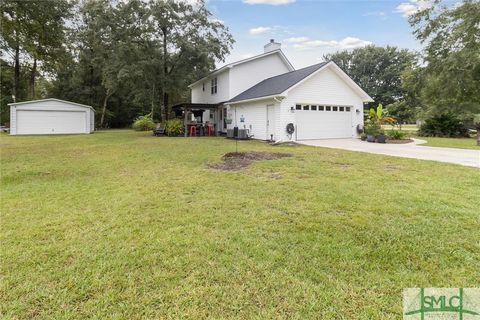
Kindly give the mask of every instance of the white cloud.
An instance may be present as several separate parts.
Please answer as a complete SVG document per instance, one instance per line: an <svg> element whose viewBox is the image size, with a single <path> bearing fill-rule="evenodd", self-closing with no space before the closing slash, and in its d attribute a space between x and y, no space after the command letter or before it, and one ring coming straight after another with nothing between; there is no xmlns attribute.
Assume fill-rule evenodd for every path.
<svg viewBox="0 0 480 320"><path fill-rule="evenodd" d="M416 13L424 10L430 8L433 4L431 0L409 0L409 2L404 2L397 6L395 12L401 13L404 17L407 17Z"/></svg>
<svg viewBox="0 0 480 320"><path fill-rule="evenodd" d="M218 23L223 25L225 24L224 20L213 18L208 20L211 22L216 23Z"/></svg>
<svg viewBox="0 0 480 320"><path fill-rule="evenodd" d="M367 12L362 15L365 16L369 16L378 17L382 19L382 20L386 20L387 18L387 14L385 12L381 11L373 11L371 12Z"/></svg>
<svg viewBox="0 0 480 320"><path fill-rule="evenodd" d="M266 33L272 30L272 28L270 27L263 27L262 26L258 27L249 29L249 33L253 35L258 35Z"/></svg>
<svg viewBox="0 0 480 320"><path fill-rule="evenodd" d="M290 37L292 38L288 38L284 40L284 42L291 43L300 43L305 42L309 40L309 38L305 37Z"/></svg>
<svg viewBox="0 0 480 320"><path fill-rule="evenodd" d="M321 40L312 40L300 42L295 43L292 47L298 50L309 50L314 48L323 47L328 47L342 50L345 49L351 49L366 46L372 44L372 42L364 40L359 39L354 37L347 37L339 41L335 40L327 40L329 41Z"/></svg>
<svg viewBox="0 0 480 320"><path fill-rule="evenodd" d="M292 3L293 3L297 0L243 0L244 3L252 5L258 4L273 5L275 6L280 5L286 5Z"/></svg>

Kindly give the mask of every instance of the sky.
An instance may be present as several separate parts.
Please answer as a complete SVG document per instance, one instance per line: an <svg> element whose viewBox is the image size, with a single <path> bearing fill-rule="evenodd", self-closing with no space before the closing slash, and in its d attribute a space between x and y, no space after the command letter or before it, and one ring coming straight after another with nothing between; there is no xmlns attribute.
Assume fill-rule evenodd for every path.
<svg viewBox="0 0 480 320"><path fill-rule="evenodd" d="M429 0L379 0L375 1L361 0L338 1L334 0L208 0L207 6L213 15L212 19L220 21L227 26L236 41L230 54L224 63L218 63L218 66L262 53L263 47L271 38L282 44L282 49L295 68L299 68L321 62L324 54L340 50L360 47L370 44L382 46L391 45L414 50L420 50L422 45L412 36L412 29L408 22L408 16L431 5Z"/></svg>

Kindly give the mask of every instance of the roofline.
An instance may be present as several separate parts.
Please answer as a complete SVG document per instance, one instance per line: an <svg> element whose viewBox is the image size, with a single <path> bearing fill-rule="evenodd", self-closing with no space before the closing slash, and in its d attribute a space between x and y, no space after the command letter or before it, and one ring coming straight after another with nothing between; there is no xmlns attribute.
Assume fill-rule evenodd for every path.
<svg viewBox="0 0 480 320"><path fill-rule="evenodd" d="M284 98L285 98L285 96L281 94L274 94L272 95L264 96L248 99L236 101L230 102L228 101L223 104L228 105L229 105L242 103L254 101L268 99L273 99L277 97Z"/></svg>
<svg viewBox="0 0 480 320"><path fill-rule="evenodd" d="M200 82L204 81L210 77L216 74L218 74L222 72L227 69L230 69L235 66L241 64L260 58L276 53L279 53L281 58L288 64L290 71L294 71L295 69L283 52L281 49L277 49L251 57L234 62L226 65L220 68L213 71L206 76L200 79L189 85L188 86L189 88L193 88L192 87Z"/></svg>
<svg viewBox="0 0 480 320"><path fill-rule="evenodd" d="M309 75L285 90L282 94L286 95L289 91L293 89L299 85L303 82L312 77L326 68L330 66L334 66L335 70L340 73L341 73L342 79L346 81L351 87L354 87L352 89L356 90L362 98L362 102L374 102L374 101L358 84L354 81L333 61L329 61L323 66Z"/></svg>
<svg viewBox="0 0 480 320"><path fill-rule="evenodd" d="M83 107L87 107L91 109L95 112L96 112L95 109L91 106L77 103L59 99L53 98L49 98L45 99L33 100L20 102L10 103L6 105L10 106L23 105L25 104L41 102L50 101L54 101L61 102L74 105Z"/></svg>

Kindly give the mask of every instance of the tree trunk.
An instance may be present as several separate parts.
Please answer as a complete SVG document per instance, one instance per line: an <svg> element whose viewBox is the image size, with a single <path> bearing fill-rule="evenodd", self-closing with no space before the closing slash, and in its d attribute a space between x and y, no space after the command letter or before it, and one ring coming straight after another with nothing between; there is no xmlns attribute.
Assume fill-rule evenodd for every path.
<svg viewBox="0 0 480 320"><path fill-rule="evenodd" d="M34 62L32 68L29 81L30 79L29 87L30 91L29 98L32 100L36 99L35 98L35 79L37 67L37 60L38 59L34 58Z"/></svg>
<svg viewBox="0 0 480 320"><path fill-rule="evenodd" d="M20 98L20 65L19 50L20 50L18 42L17 43L15 47L15 52L14 73L14 99L13 97L14 102L17 102Z"/></svg>
<svg viewBox="0 0 480 320"><path fill-rule="evenodd" d="M153 121L154 117L154 105L155 101L154 103L155 97L155 83L153 83L152 93L151 104L151 118Z"/></svg>
<svg viewBox="0 0 480 320"><path fill-rule="evenodd" d="M477 135L477 146L480 146L480 124L478 124L476 125Z"/></svg>
<svg viewBox="0 0 480 320"><path fill-rule="evenodd" d="M103 127L105 119L106 110L107 108L107 104L108 100L111 95L110 91L111 90L107 89L106 95L104 99L103 104L101 116L100 123L100 127Z"/></svg>
<svg viewBox="0 0 480 320"><path fill-rule="evenodd" d="M166 27L162 27L163 39L163 104L164 120L168 120L169 115L168 108L168 93L166 88L167 80L168 69L167 64L167 33L168 31Z"/></svg>

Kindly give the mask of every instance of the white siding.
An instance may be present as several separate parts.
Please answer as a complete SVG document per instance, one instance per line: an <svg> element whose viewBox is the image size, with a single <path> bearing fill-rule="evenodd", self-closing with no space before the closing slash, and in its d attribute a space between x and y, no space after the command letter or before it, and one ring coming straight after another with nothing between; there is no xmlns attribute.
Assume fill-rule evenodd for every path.
<svg viewBox="0 0 480 320"><path fill-rule="evenodd" d="M356 128L358 124L363 124L363 103L361 97L329 67L325 68L289 91L287 97L282 101L281 106L280 118L277 124L277 133L278 139L285 140L295 140L295 133L291 137L287 135L285 128L288 123L293 123L299 126L296 122L295 111L291 113L291 108L295 109L295 104L302 104L351 106L352 123L351 126L351 137L357 137ZM361 112L356 113L356 109Z"/></svg>
<svg viewBox="0 0 480 320"><path fill-rule="evenodd" d="M278 119L279 113L279 104L275 104L273 100L263 100L261 101L231 105L228 112L232 116L233 122L227 127L232 128L236 125L241 129L249 129L252 136L253 134L253 139L268 140L271 138L267 136L267 105L274 105L275 109L275 119ZM277 133L275 129L274 136L275 140ZM244 122L240 122L243 117Z"/></svg>
<svg viewBox="0 0 480 320"><path fill-rule="evenodd" d="M207 103L212 104L224 102L230 99L230 95L229 91L230 85L230 81L229 74L231 70L227 69L222 72L218 74L212 76L202 82L200 82L191 88L192 91L191 100L192 103ZM211 80L216 77L217 79L217 94L211 94ZM203 82L205 85L205 89L203 92Z"/></svg>
<svg viewBox="0 0 480 320"><path fill-rule="evenodd" d="M290 66L281 58L280 53L277 52L235 65L215 75L210 76L204 80L191 87L191 103L219 103L227 101L256 84L268 78L291 71ZM217 77L217 94L211 94L211 79ZM203 92L203 84L205 84L205 89Z"/></svg>
<svg viewBox="0 0 480 320"><path fill-rule="evenodd" d="M258 83L268 78L285 73L290 71L290 70L284 60L277 54L273 54L235 66L230 71L230 99L234 97Z"/></svg>

